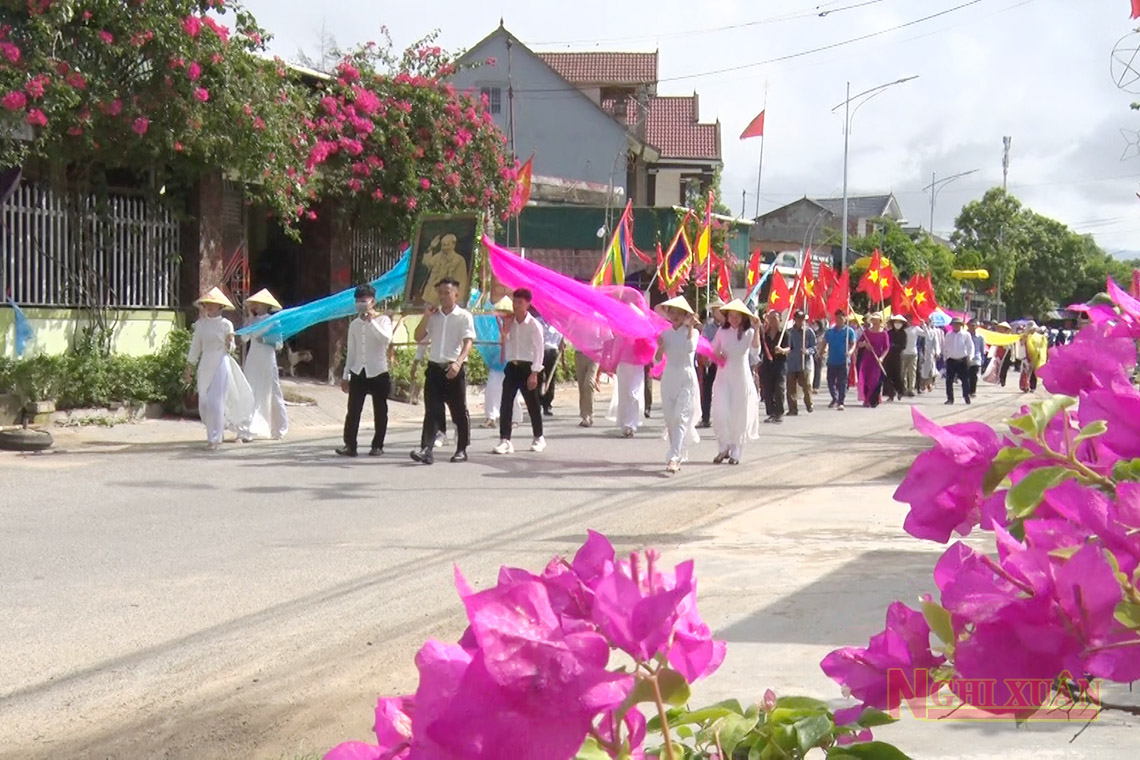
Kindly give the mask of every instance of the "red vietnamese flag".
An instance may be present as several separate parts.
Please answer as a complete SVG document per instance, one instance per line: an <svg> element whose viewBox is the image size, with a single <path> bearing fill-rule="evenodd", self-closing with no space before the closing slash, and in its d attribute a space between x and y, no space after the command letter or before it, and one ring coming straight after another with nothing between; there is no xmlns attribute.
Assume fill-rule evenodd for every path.
<svg viewBox="0 0 1140 760"><path fill-rule="evenodd" d="M746 278L746 285L751 290L759 281L761 274L762 252L758 247L752 254L748 266Z"/></svg>
<svg viewBox="0 0 1140 760"><path fill-rule="evenodd" d="M930 315L939 308L935 293L931 275L928 273L923 277L921 293L925 296L925 313L923 318L929 318ZM918 298L916 293L916 299Z"/></svg>
<svg viewBox="0 0 1140 760"><path fill-rule="evenodd" d="M1132 0L1131 4L1132 8L1131 13L1131 18L1133 19L1140 18L1140 0Z"/></svg>
<svg viewBox="0 0 1140 760"><path fill-rule="evenodd" d="M790 309L792 303L791 299L791 295L786 282L778 270L776 270L770 280L767 307L769 311L785 311Z"/></svg>
<svg viewBox="0 0 1140 760"><path fill-rule="evenodd" d="M804 263L798 281L799 288L795 295L794 304L794 308L807 310L812 300L814 300L816 291L816 285L812 270L809 250L804 257Z"/></svg>
<svg viewBox="0 0 1140 760"><path fill-rule="evenodd" d="M912 279L911 284L914 288L913 305L913 310L917 319L925 321L929 317L937 307L933 297L932 287L928 283L928 276L916 275Z"/></svg>
<svg viewBox="0 0 1140 760"><path fill-rule="evenodd" d="M859 283L857 290L866 293L873 302L883 303L892 291L891 282L893 274L889 263L883 262L880 250L876 248L873 253L871 263Z"/></svg>
<svg viewBox="0 0 1140 760"><path fill-rule="evenodd" d="M850 269L844 269L842 273L837 279L830 292L827 298L826 306L827 316L830 319L838 311L848 312L850 297Z"/></svg>
<svg viewBox="0 0 1140 760"><path fill-rule="evenodd" d="M817 291L822 297L826 298L836 281L836 275L833 269L826 263L822 263L819 268L816 285Z"/></svg>
<svg viewBox="0 0 1140 760"><path fill-rule="evenodd" d="M713 264L717 274L717 292L722 301L726 303L733 299L729 260L729 256L723 258L717 257Z"/></svg>
<svg viewBox="0 0 1140 760"><path fill-rule="evenodd" d="M764 135L765 115L766 111L762 110L747 126L740 136L741 140Z"/></svg>
<svg viewBox="0 0 1140 760"><path fill-rule="evenodd" d="M892 298L891 303L892 315L915 317L914 298L916 291L915 283L918 275L913 276L909 284L903 285L892 272Z"/></svg>

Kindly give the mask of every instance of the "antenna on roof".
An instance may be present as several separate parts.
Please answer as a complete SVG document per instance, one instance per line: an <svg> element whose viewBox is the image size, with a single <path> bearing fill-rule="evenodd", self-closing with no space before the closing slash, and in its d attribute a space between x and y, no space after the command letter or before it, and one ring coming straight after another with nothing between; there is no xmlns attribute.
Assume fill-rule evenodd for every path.
<svg viewBox="0 0 1140 760"><path fill-rule="evenodd" d="M504 20L502 16L500 18L500 25L499 23L500 28L504 28Z"/></svg>

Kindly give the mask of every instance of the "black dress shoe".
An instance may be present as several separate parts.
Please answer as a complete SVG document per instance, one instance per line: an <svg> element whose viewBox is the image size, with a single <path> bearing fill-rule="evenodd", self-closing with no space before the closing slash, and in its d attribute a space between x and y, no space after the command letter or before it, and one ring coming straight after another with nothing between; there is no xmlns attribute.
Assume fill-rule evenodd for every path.
<svg viewBox="0 0 1140 760"><path fill-rule="evenodd" d="M384 452L383 447L371 447L369 454L370 457L378 457L383 456Z"/></svg>
<svg viewBox="0 0 1140 760"><path fill-rule="evenodd" d="M549 417L553 416L553 412L551 408L544 408L543 411L543 415Z"/></svg>
<svg viewBox="0 0 1140 760"><path fill-rule="evenodd" d="M336 449L335 453L340 456L347 457L357 457L357 450L354 448L350 448L346 446L341 447Z"/></svg>
<svg viewBox="0 0 1140 760"><path fill-rule="evenodd" d="M415 450L410 453L411 458L417 462L425 464L433 464L434 460L432 450L430 449Z"/></svg>
<svg viewBox="0 0 1140 760"><path fill-rule="evenodd" d="M466 450L461 450L463 451L458 451L451 457L450 462L455 463L462 463L468 461L468 456Z"/></svg>

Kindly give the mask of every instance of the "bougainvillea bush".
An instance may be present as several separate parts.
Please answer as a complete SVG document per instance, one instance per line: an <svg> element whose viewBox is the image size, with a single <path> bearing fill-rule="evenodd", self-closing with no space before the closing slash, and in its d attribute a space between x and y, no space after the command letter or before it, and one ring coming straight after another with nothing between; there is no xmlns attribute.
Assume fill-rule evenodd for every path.
<svg viewBox="0 0 1140 760"><path fill-rule="evenodd" d="M399 57L392 54L391 45L370 43L347 56L338 64L331 80L321 85L317 113L304 125L316 138L303 170L316 174L313 192L350 217L379 229L391 239L409 239L416 218L423 212L486 211L502 219L519 207L518 164L506 151L504 136L494 123L486 103L473 94L458 92L446 79L457 71L456 58L433 45L430 37L412 46ZM479 65L496 65L492 59Z"/></svg>
<svg viewBox="0 0 1140 760"><path fill-rule="evenodd" d="M933 448L919 456L894 497L911 506L904 528L917 538L945 543L978 527L992 534L993 549L987 554L956 541L944 553L933 571L939 598L924 597L920 612L897 602L888 611L886 628L865 646L833 651L822 663L824 671L867 707L893 711L904 701L952 697L978 714L1023 719L1059 707L1116 708L1138 713L1136 706L1106 704L1099 696L1099 682L1129 683L1140 678L1140 397L1133 380L1140 329L1140 301L1109 280L1107 302L1090 307L1090 320L1071 344L1053 349L1039 375L1051 397L1023 408L1004 434L975 422L940 427L913 410L916 427L935 442ZM932 650L931 631L939 642Z"/></svg>
<svg viewBox="0 0 1140 760"><path fill-rule="evenodd" d="M85 194L105 181L103 169L130 170L155 192L192 183L202 172L219 169L249 184L248 193L287 218L300 197L305 197L304 176L288 168L304 165L310 139L302 123L315 104L306 88L295 81L283 63L264 57L265 34L239 4L220 0L4 0L0 13L0 166L39 164L57 188Z"/></svg>
<svg viewBox="0 0 1140 760"><path fill-rule="evenodd" d="M714 673L725 658L725 642L717 641L698 613L693 561L666 569L654 550L620 559L605 536L593 532L571 561L556 556L540 574L504 567L494 587L476 593L456 570L456 585L470 625L457 644L428 641L415 657L420 679L415 694L380 699L375 712L375 742L346 742L329 751L325 760L601 760L605 758L698 758L702 759L801 758L816 748L831 758L905 758L895 747L871 740L870 728L893 720L874 708L838 722L822 701L801 697L777 697L770 690L746 709L734 699L701 709L687 709L690 684Z"/></svg>

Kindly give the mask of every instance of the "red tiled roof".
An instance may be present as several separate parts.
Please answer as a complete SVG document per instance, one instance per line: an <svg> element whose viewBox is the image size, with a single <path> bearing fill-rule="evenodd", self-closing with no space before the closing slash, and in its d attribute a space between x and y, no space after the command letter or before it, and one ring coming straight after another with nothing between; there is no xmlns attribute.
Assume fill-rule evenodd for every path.
<svg viewBox="0 0 1140 760"><path fill-rule="evenodd" d="M719 123L703 124L699 122L699 106L697 96L655 96L648 99L645 141L659 149L663 158L699 159L720 160ZM625 125L632 130L637 126L642 106L638 104L635 98L631 97L626 100ZM617 104L613 99L602 101L602 108L614 115Z"/></svg>
<svg viewBox="0 0 1140 760"><path fill-rule="evenodd" d="M542 59L567 81L576 84L610 84L614 85L657 84L658 53L602 52L567 52L563 53L537 53Z"/></svg>

